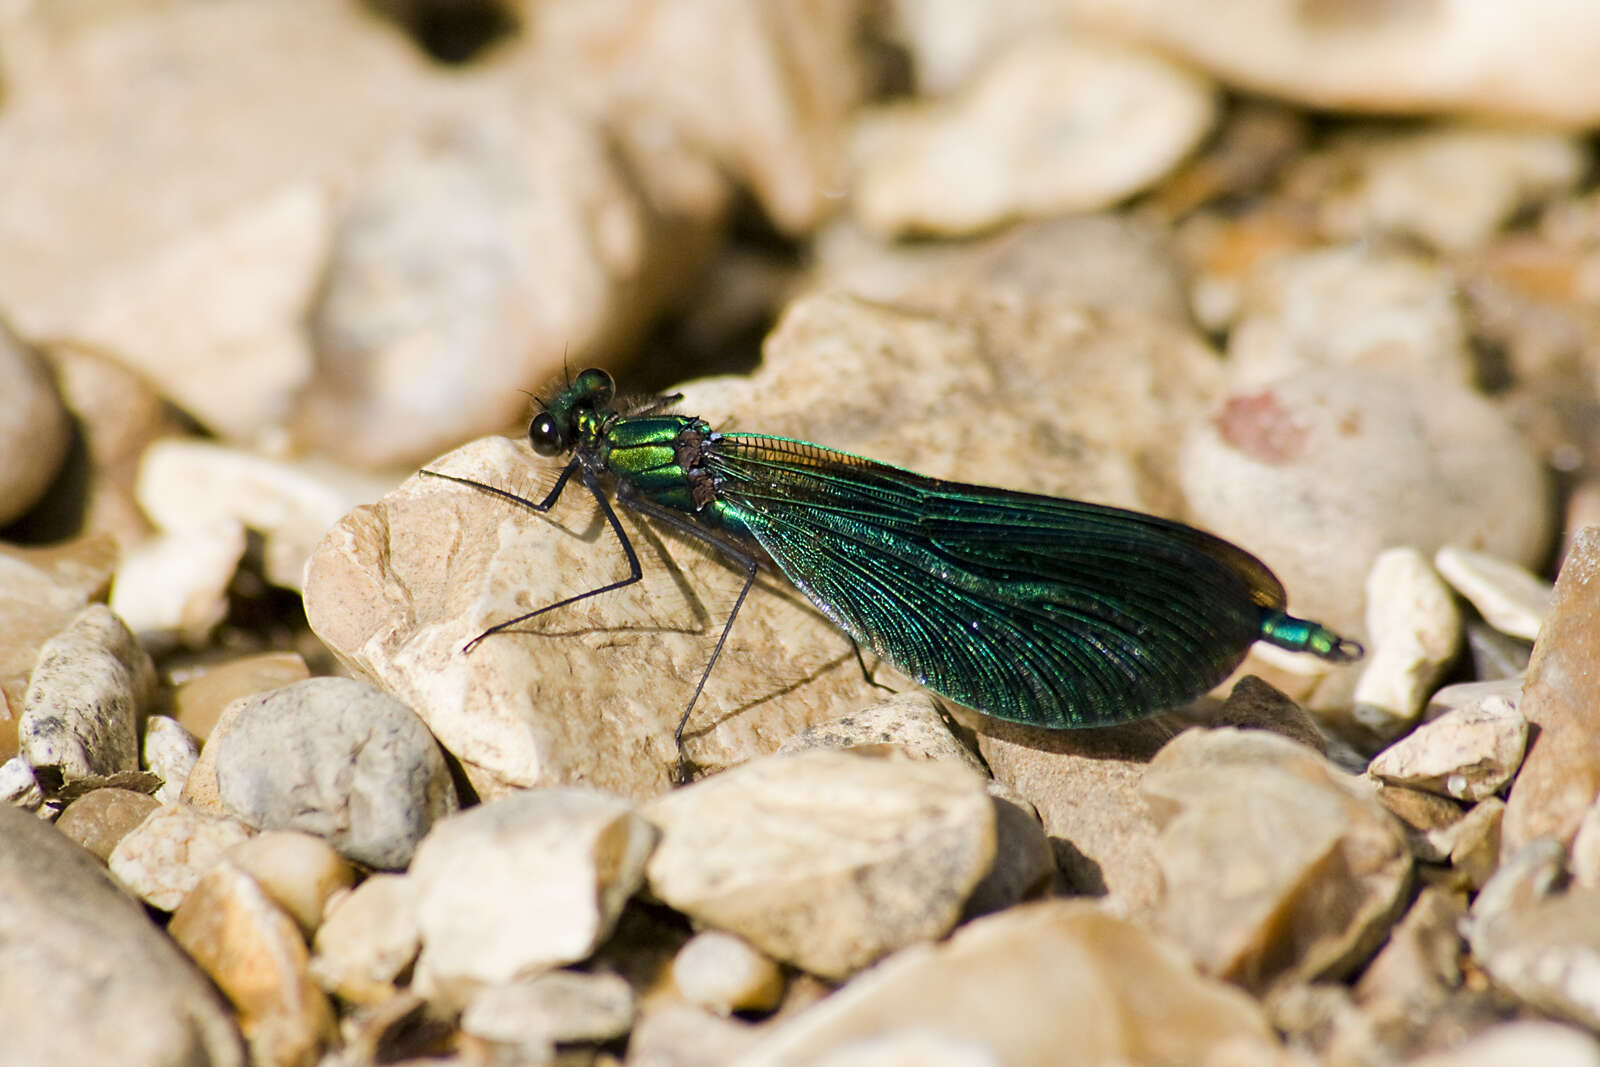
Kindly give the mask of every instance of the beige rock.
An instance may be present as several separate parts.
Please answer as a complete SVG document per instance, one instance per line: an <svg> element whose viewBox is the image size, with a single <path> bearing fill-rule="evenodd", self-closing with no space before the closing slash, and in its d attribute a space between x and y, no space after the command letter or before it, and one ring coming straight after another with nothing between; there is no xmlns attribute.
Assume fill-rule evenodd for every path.
<svg viewBox="0 0 1600 1067"><path fill-rule="evenodd" d="M9 758L18 751L17 728L29 681L44 642L59 633L92 598L102 596L116 565L116 546L108 536L90 536L47 548L26 548L0 544L0 652L0 749L0 754Z"/></svg>
<svg viewBox="0 0 1600 1067"><path fill-rule="evenodd" d="M559 788L526 792L497 799L437 823L418 849L408 875L415 883L423 945L414 982L416 990L431 999L460 1003L475 989L584 959L610 934L626 901L642 883L645 863L658 832L620 799L590 790Z"/></svg>
<svg viewBox="0 0 1600 1067"><path fill-rule="evenodd" d="M1396 113L1446 111L1575 126L1590 125L1600 114L1600 94L1586 78L1600 32L1600 16L1588 7L1563 0L1547 0L1513 10L1494 6L1308 10L1288 0L1237 0L1204 7L1160 0L1073 0L1067 10L1088 21L1168 49L1234 86L1323 109Z"/></svg>
<svg viewBox="0 0 1600 1067"><path fill-rule="evenodd" d="M853 209L865 227L882 235L920 232L953 235L987 229L1014 218L1103 209L1132 195L1170 170L1209 130L1216 112L1211 86L1190 71L1167 62L1161 55L1078 34L1035 33L999 53L967 87L943 101L916 101L867 114L856 131Z"/></svg>
<svg viewBox="0 0 1600 1067"><path fill-rule="evenodd" d="M143 767L161 778L163 783L154 796L163 805L174 805L180 802L184 785L198 758L200 745L196 738L175 719L165 715L151 715L146 718L144 725L144 738L141 748Z"/></svg>
<svg viewBox="0 0 1600 1067"><path fill-rule="evenodd" d="M1430 863L1448 863L1453 838L1451 829L1463 818L1464 812L1460 804L1442 795L1402 786L1380 784L1376 792L1376 799L1400 821L1413 855L1419 860Z"/></svg>
<svg viewBox="0 0 1600 1067"><path fill-rule="evenodd" d="M1289 194L1314 205L1321 231L1332 240L1366 241L1378 233L1421 242L1443 251L1457 252L1483 245L1517 213L1572 188L1588 166L1586 146L1569 135L1511 125L1440 123L1398 132L1357 128L1322 151L1298 160L1285 181Z"/></svg>
<svg viewBox="0 0 1600 1067"><path fill-rule="evenodd" d="M681 1003L668 1003L655 1008L644 1007L627 1044L630 1067L691 1067L706 1063L735 1063L755 1043L760 1034L751 1024L721 1017Z"/></svg>
<svg viewBox="0 0 1600 1067"><path fill-rule="evenodd" d="M975 773L986 774L982 761L956 737L937 700L929 693L920 690L892 696L845 716L816 725L784 742L777 753L788 754L819 749L834 750L841 749L872 756L902 754L916 759L941 760L967 764Z"/></svg>
<svg viewBox="0 0 1600 1067"><path fill-rule="evenodd" d="M1600 1067L1600 1043L1592 1036L1576 1028L1542 1020L1524 1020L1504 1023L1478 1033L1454 1049L1430 1054L1411 1061L1408 1067L1495 1067L1515 1063L1539 1064L1543 1067Z"/></svg>
<svg viewBox="0 0 1600 1067"><path fill-rule="evenodd" d="M231 847L227 853L227 860L253 879L282 910L293 918L306 938L311 938L321 925L326 905L335 894L351 887L356 873L325 841L311 835L289 831L267 831Z"/></svg>
<svg viewBox="0 0 1600 1067"><path fill-rule="evenodd" d="M482 988L471 997L462 1013L461 1026L466 1033L498 1043L509 1044L536 1055L558 1044L605 1042L625 1035L633 1024L635 1008L633 991L625 980L615 975L560 970Z"/></svg>
<svg viewBox="0 0 1600 1067"><path fill-rule="evenodd" d="M93 790L68 804L55 823L57 829L105 863L119 842L143 822L153 812L162 806L156 799L146 794L127 789L104 788Z"/></svg>
<svg viewBox="0 0 1600 1067"><path fill-rule="evenodd" d="M737 936L718 930L707 930L697 934L679 950L672 963L672 975L676 988L691 1002L723 1017L736 1012L766 1012L777 1006L784 989L783 975L776 961Z"/></svg>
<svg viewBox="0 0 1600 1067"><path fill-rule="evenodd" d="M1531 641L1536 639L1539 628L1552 603L1553 593L1551 585L1520 566L1486 554L1446 545L1436 553L1434 562L1441 576L1476 608L1488 623L1504 633Z"/></svg>
<svg viewBox="0 0 1600 1067"><path fill-rule="evenodd" d="M192 647L204 647L215 627L227 616L229 587L246 549L246 529L233 518L220 518L197 526L153 536L128 549L113 584L110 605L135 633L147 640L172 636Z"/></svg>
<svg viewBox="0 0 1600 1067"><path fill-rule="evenodd" d="M1359 635L1362 607L1347 594L1365 581L1379 551L1394 545L1409 545L1428 555L1445 543L1462 544L1527 563L1544 551L1549 531L1543 491L1546 473L1502 413L1477 395L1443 381L1348 369L1303 373L1254 393L1232 396L1209 423L1197 427L1185 443L1179 471L1193 521L1245 546L1265 561L1291 591L1291 609L1344 633Z"/></svg>
<svg viewBox="0 0 1600 1067"><path fill-rule="evenodd" d="M957 89L997 53L1020 39L1057 29L1062 21L1059 6L1043 0L1001 0L980 6L956 2L930 2L926 0L896 0L890 5L893 15L891 30L910 55L913 75L919 94L936 97Z"/></svg>
<svg viewBox="0 0 1600 1067"><path fill-rule="evenodd" d="M1367 773L1389 782L1432 791L1473 803L1496 793L1510 781L1521 762L1528 735L1527 723L1513 705L1498 701L1454 709L1426 723L1373 758Z"/></svg>
<svg viewBox="0 0 1600 1067"><path fill-rule="evenodd" d="M204 816L184 807L161 807L121 838L110 853L107 861L111 871L126 887L150 905L166 911L174 911L205 874L224 859L228 850L250 836L249 828L233 820Z"/></svg>
<svg viewBox="0 0 1600 1067"><path fill-rule="evenodd" d="M199 882L173 916L167 931L200 965L236 1007L241 1028L249 1044L252 1063L274 1067L307 1067L318 1062L320 1051L335 1040L337 1032L332 1006L307 974L307 949L294 920L278 908L260 885L232 863L219 863Z"/></svg>
<svg viewBox="0 0 1600 1067"><path fill-rule="evenodd" d="M1588 889L1600 889L1600 799L1597 799L1581 820L1570 849L1570 859L1573 877L1577 884Z"/></svg>
<svg viewBox="0 0 1600 1067"><path fill-rule="evenodd" d="M717 168L748 186L768 217L785 232L802 233L831 211L840 186L842 132L850 113L869 89L868 70L856 45L868 7L857 0L818 6L792 0L752 6L739 0L669 0L644 10L596 5L527 5L531 45L584 102L607 116L631 148L669 138L685 146L679 154L709 152ZM713 185L712 200L727 194Z"/></svg>
<svg viewBox="0 0 1600 1067"><path fill-rule="evenodd" d="M0 452L9 457L0 476L0 526L8 525L35 505L57 476L67 455L72 429L60 394L45 362L0 320L0 395L6 398L0 409Z"/></svg>
<svg viewBox="0 0 1600 1067"><path fill-rule="evenodd" d="M379 873L366 878L352 893L334 899L324 922L317 928L309 971L322 987L347 1003L364 1005L380 1003L395 995L395 983L416 957L421 940L418 916L416 883L405 876Z"/></svg>
<svg viewBox="0 0 1600 1067"><path fill-rule="evenodd" d="M1190 730L1166 745L1151 763L1140 787L1161 830L1156 853L1166 887L1159 922L1193 952L1202 969L1257 990L1318 977L1347 975L1382 941L1405 899L1412 862L1399 826L1360 779L1346 775L1306 748L1262 731Z"/></svg>
<svg viewBox="0 0 1600 1067"><path fill-rule="evenodd" d="M1125 917L1148 919L1161 895L1161 874L1154 855L1157 827L1138 789L1147 761L1176 730L1165 718L1099 730L1052 731L984 719L968 712L961 717L976 729L981 753L997 778L1036 807L1066 886L1076 893L1107 897L1106 908Z"/></svg>
<svg viewBox="0 0 1600 1067"><path fill-rule="evenodd" d="M1236 1062L1274 1050L1276 1043L1258 1007L1237 989L1197 975L1177 949L1137 927L1078 902L1048 900L969 923L944 944L906 948L810 1009L773 1027L741 1063L761 1065L815 1063L834 1050L887 1030L915 1027L988 1050L996 1062L1021 1066L1061 1064L1064 1049L1081 1062L1122 1062L1175 1065L1202 1062L1225 1047Z"/></svg>
<svg viewBox="0 0 1600 1067"><path fill-rule="evenodd" d="M1497 870L1500 860L1501 834L1505 805L1498 797L1489 797L1478 803L1456 824L1451 828L1449 857L1452 867L1464 877L1469 888L1480 889Z"/></svg>
<svg viewBox="0 0 1600 1067"><path fill-rule="evenodd" d="M1470 386L1475 373L1456 278L1445 267L1413 254L1354 244L1319 248L1272 258L1249 276L1228 346L1230 385L1239 392L1262 388L1280 379L1308 370L1354 366L1413 373Z"/></svg>
<svg viewBox="0 0 1600 1067"><path fill-rule="evenodd" d="M234 447L192 439L167 439L150 445L142 459L137 493L141 506L159 527L172 533L193 536L236 523L262 534L266 577L285 588L299 589L307 556L329 526L353 506L374 499L392 485L392 479L363 474L319 460L287 461L272 459Z"/></svg>
<svg viewBox="0 0 1600 1067"><path fill-rule="evenodd" d="M173 695L175 718L192 734L202 741L209 737L225 707L236 699L292 683L310 677L305 660L296 652L268 652L225 661L209 667L178 685Z"/></svg>
<svg viewBox="0 0 1600 1067"><path fill-rule="evenodd" d="M354 679L318 676L241 700L208 740L204 757L215 769L218 796L226 812L257 830L295 830L319 836L353 862L380 869L404 869L429 827L458 808L457 793L442 753L418 716L392 697Z"/></svg>
<svg viewBox="0 0 1600 1067"><path fill-rule="evenodd" d="M1507 856L1538 836L1552 836L1569 843L1600 790L1600 749L1592 742L1600 733L1600 693L1595 692L1595 673L1589 668L1600 654L1600 614L1595 607L1600 591L1600 528L1590 528L1576 538L1557 578L1554 603L1535 644L1519 709L1527 721L1538 727L1508 799L1503 830L1502 857Z"/></svg>
<svg viewBox="0 0 1600 1067"><path fill-rule="evenodd" d="M138 717L154 697L156 682L154 663L121 620L103 605L92 605L79 612L64 629L42 646L24 698L18 728L21 752L34 768L52 768L66 781L139 769Z"/></svg>
<svg viewBox="0 0 1600 1067"><path fill-rule="evenodd" d="M30 814L0 804L0 895L7 903L0 911L0 1012L0 1031L5 1034L3 1058L10 1064L61 1062L157 1067L179 1063L223 1067L244 1067L243 1048L227 1007L198 970L149 919L141 905L122 892L94 858Z"/></svg>
<svg viewBox="0 0 1600 1067"><path fill-rule="evenodd" d="M1470 937L1474 956L1498 984L1534 1008L1574 1022L1591 1030L1600 1027L1600 893L1579 887L1500 914L1479 918L1476 907Z"/></svg>
<svg viewBox="0 0 1600 1067"><path fill-rule="evenodd" d="M1381 738L1393 737L1420 714L1433 688L1458 653L1462 637L1462 620L1453 595L1422 553L1408 547L1383 549L1374 560L1366 582L1366 630L1370 646L1355 687L1353 716Z"/></svg>
<svg viewBox="0 0 1600 1067"><path fill-rule="evenodd" d="M955 924L969 895L994 862L995 813L981 779L963 764L882 760L822 751L759 760L655 799L643 811L663 834L647 869L652 894L703 924L737 934L762 951L825 978L840 979L904 945L941 936Z"/></svg>

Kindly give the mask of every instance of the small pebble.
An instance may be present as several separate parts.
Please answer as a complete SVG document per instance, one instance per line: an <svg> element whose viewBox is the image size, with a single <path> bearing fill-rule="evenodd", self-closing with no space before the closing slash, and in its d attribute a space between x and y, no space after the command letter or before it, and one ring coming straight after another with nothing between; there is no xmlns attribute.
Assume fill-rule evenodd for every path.
<svg viewBox="0 0 1600 1067"><path fill-rule="evenodd" d="M423 944L413 987L427 997L458 1003L476 987L585 959L613 931L623 906L643 882L645 864L659 833L620 799L587 789L558 787L517 793L493 800L438 822L418 848L408 876L415 882Z"/></svg>
<svg viewBox="0 0 1600 1067"><path fill-rule="evenodd" d="M68 804L55 823L58 830L107 864L118 843L163 805L158 800L146 794L127 789L103 788L93 790Z"/></svg>
<svg viewBox="0 0 1600 1067"><path fill-rule="evenodd" d="M1455 708L1427 722L1376 756L1368 767L1368 773L1385 781L1432 791L1473 803L1499 792L1513 777L1521 763L1528 736L1528 725L1514 705L1497 696L1483 702Z"/></svg>
<svg viewBox="0 0 1600 1067"><path fill-rule="evenodd" d="M207 756L213 748L220 801L231 815L258 829L298 830L322 837L350 860L381 869L403 869L429 826L458 807L454 785L436 741L416 715L397 700L353 679L319 676L243 700L225 728L219 728L207 743Z"/></svg>
<svg viewBox="0 0 1600 1067"><path fill-rule="evenodd" d="M10 804L28 811L38 811L44 804L44 794L30 764L20 756L14 756L0 764L0 803Z"/></svg>
<svg viewBox="0 0 1600 1067"><path fill-rule="evenodd" d="M1500 862L1501 828L1505 807L1504 802L1497 797L1489 797L1476 804L1450 831L1449 864L1465 877L1469 888L1474 890L1481 889L1497 870Z"/></svg>
<svg viewBox="0 0 1600 1067"><path fill-rule="evenodd" d="M1553 597L1552 586L1522 567L1486 554L1448 545L1436 552L1434 563L1440 575L1477 610L1489 624L1503 633L1530 641L1535 640L1545 615L1550 609Z"/></svg>
<svg viewBox="0 0 1600 1067"><path fill-rule="evenodd" d="M980 777L961 764L876 759L830 750L759 759L656 798L643 811L663 836L647 867L652 894L698 922L737 934L763 952L825 978L841 979L906 944L942 936L954 925L973 890L994 864L996 814Z"/></svg>
<svg viewBox="0 0 1600 1067"><path fill-rule="evenodd" d="M784 989L782 972L776 962L739 937L721 931L707 930L696 935L679 950L672 963L673 980L677 987L690 1002L722 1016L738 1012L764 1012L776 1007Z"/></svg>
<svg viewBox="0 0 1600 1067"><path fill-rule="evenodd" d="M369 877L349 893L332 901L327 915L316 931L310 971L322 987L349 1004L377 1004L395 995L397 978L409 967L419 951L421 940L417 910L416 882L407 876L379 873Z"/></svg>
<svg viewBox="0 0 1600 1067"><path fill-rule="evenodd" d="M142 639L171 638L193 647L204 647L214 629L227 616L229 587L246 549L246 528L236 520L227 518L149 538L126 552L112 588L110 605Z"/></svg>
<svg viewBox="0 0 1600 1067"><path fill-rule="evenodd" d="M307 834L285 831L266 831L228 849L227 859L259 884L280 908L294 919L308 940L315 934L322 921L326 905L335 894L350 887L354 882L355 872L324 840Z"/></svg>
<svg viewBox="0 0 1600 1067"><path fill-rule="evenodd" d="M1370 785L1339 770L1303 746L1263 731L1197 730L1186 731L1165 746L1148 766L1141 788L1162 831L1156 853L1166 885L1159 925L1191 950L1203 970L1259 990L1291 980L1343 976L1363 962L1383 940L1406 899L1413 861L1399 825L1373 797ZM1298 916L1291 928L1281 922L1286 913Z"/></svg>
<svg viewBox="0 0 1600 1067"><path fill-rule="evenodd" d="M321 1050L336 1041L337 1027L331 1004L307 972L308 951L295 922L275 904L259 884L232 863L222 861L205 875L174 913L167 930L237 1008L239 1026L249 1044L252 1063L296 1067L315 1063Z"/></svg>
<svg viewBox="0 0 1600 1067"><path fill-rule="evenodd" d="M90 605L41 649L24 701L19 731L22 754L36 770L49 768L67 782L96 775L139 770L138 716L154 695L156 680L153 661L121 621L104 605Z"/></svg>
<svg viewBox="0 0 1600 1067"><path fill-rule="evenodd" d="M1212 86L1186 69L1168 64L1160 55L1083 35L1042 33L1021 38L956 95L938 101L916 102L868 113L856 135L857 172L852 204L863 226L884 237L910 233L963 235L1023 216L1043 216L1102 209L1128 197L1172 168L1206 133L1216 116Z"/></svg>
<svg viewBox="0 0 1600 1067"><path fill-rule="evenodd" d="M535 1053L558 1044L606 1042L626 1034L633 1024L635 1012L633 991L625 980L615 975L557 971L482 988L471 997L462 1013L461 1026L465 1032L492 1041L520 1047Z"/></svg>
<svg viewBox="0 0 1600 1067"><path fill-rule="evenodd" d="M232 819L207 817L184 807L162 807L149 814L142 823L124 835L106 859L113 874L136 895L155 908L172 912L208 871L223 860L229 849L250 837L251 829Z"/></svg>
<svg viewBox="0 0 1600 1067"><path fill-rule="evenodd" d="M142 751L144 767L162 778L163 783L154 798L163 804L171 805L179 802L184 786L200 752L199 742L174 718L164 715L152 715L145 718Z"/></svg>
<svg viewBox="0 0 1600 1067"><path fill-rule="evenodd" d="M1381 737L1393 737L1419 714L1433 688L1457 653L1461 639L1461 617L1453 596L1422 553L1410 548L1392 548L1378 554L1366 583L1368 654L1354 693L1354 715Z"/></svg>

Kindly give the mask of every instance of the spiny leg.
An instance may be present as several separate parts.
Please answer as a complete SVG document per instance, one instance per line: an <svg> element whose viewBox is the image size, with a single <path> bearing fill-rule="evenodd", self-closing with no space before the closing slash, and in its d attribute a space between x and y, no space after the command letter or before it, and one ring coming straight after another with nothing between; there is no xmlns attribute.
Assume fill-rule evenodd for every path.
<svg viewBox="0 0 1600 1067"><path fill-rule="evenodd" d="M574 459L563 470L551 490L542 501L535 503L506 490L477 481L426 470L422 473L479 489L521 505L537 513L546 513L553 507L574 471L581 470L584 486L590 491L623 550L629 567L628 577L545 606L493 625L468 642L463 648L463 653L469 653L488 636L507 630L553 610L642 581L643 572L637 555L608 500L597 484L594 475Z"/></svg>
<svg viewBox="0 0 1600 1067"><path fill-rule="evenodd" d="M869 669L865 661L860 642L851 637L849 638L851 646L864 680L871 686L889 693L896 693L899 691L888 685L880 682L875 677L876 667Z"/></svg>

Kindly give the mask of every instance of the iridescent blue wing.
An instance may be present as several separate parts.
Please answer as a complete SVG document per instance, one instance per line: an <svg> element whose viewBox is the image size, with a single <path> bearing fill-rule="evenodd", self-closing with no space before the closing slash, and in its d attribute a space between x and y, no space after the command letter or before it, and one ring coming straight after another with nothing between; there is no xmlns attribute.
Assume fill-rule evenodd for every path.
<svg viewBox="0 0 1600 1067"><path fill-rule="evenodd" d="M906 674L943 695L998 718L1057 729L1121 723L1190 701L1224 678L1262 634L1263 614L1283 608L1285 591L1264 565L1235 545L1179 523L1121 509L934 479L856 456L785 438L725 433L709 441L704 454L724 515L749 531L793 583L839 626Z"/></svg>

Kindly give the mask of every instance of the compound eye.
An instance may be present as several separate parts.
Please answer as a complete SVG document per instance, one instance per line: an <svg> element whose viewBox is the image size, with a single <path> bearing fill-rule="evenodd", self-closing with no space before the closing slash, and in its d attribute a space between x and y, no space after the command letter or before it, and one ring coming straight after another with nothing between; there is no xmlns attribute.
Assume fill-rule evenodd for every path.
<svg viewBox="0 0 1600 1067"><path fill-rule="evenodd" d="M581 396L590 407L600 407L610 402L615 393L614 381L611 375L603 369L591 368L581 372L574 381L573 390L574 394Z"/></svg>
<svg viewBox="0 0 1600 1067"><path fill-rule="evenodd" d="M557 420L547 411L535 416L530 423L529 436L531 446L537 455L547 457L557 456L567 450L566 438Z"/></svg>

